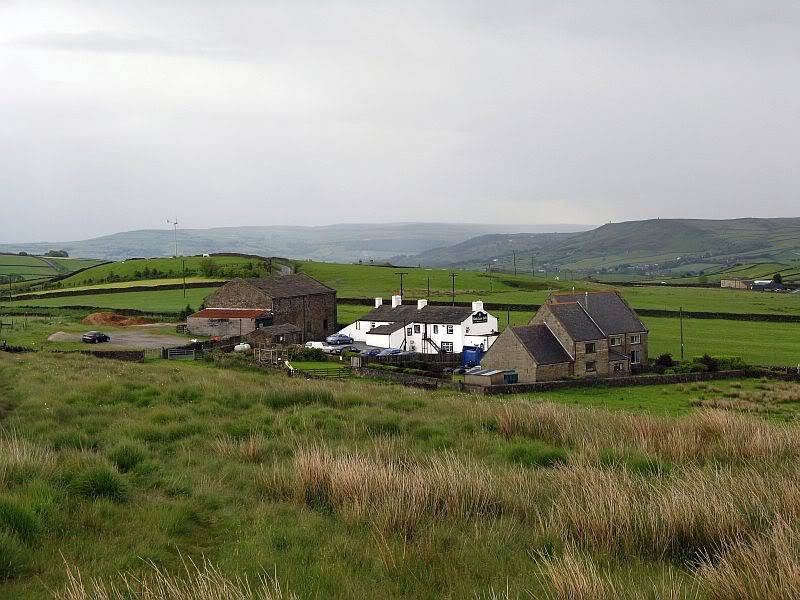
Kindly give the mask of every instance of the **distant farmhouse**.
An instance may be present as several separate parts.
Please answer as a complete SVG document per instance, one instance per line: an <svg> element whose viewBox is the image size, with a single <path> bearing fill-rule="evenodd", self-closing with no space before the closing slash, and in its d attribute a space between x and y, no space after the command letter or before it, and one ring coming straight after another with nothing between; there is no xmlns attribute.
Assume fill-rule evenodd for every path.
<svg viewBox="0 0 800 600"><path fill-rule="evenodd" d="M526 327L508 327L481 360L481 369L516 369L520 383L555 380L573 376L580 377L601 377L629 375L632 367L646 363L648 359L648 329L617 292L606 292L552 294Z"/></svg>
<svg viewBox="0 0 800 600"><path fill-rule="evenodd" d="M781 282L772 279L758 280L753 280L736 277L721 279L720 287L725 288L759 291L774 291L778 292L786 290Z"/></svg>
<svg viewBox="0 0 800 600"><path fill-rule="evenodd" d="M271 335L278 339L303 342L308 340L321 339L334 332L336 327L336 291L305 274L293 274L276 277L231 280L206 298L204 309L193 314L187 320L189 331L194 334L225 337L248 334L258 329L273 328L263 332L265 337Z"/></svg>
<svg viewBox="0 0 800 600"><path fill-rule="evenodd" d="M392 296L391 305L384 304L382 298L376 298L374 309L339 332L370 346L381 348L397 348L413 352L429 354L446 353L460 353L466 345L488 349L499 335L497 318L485 311L481 301L472 302L471 307L453 306L433 306L423 299L412 305L403 305L401 295Z"/></svg>

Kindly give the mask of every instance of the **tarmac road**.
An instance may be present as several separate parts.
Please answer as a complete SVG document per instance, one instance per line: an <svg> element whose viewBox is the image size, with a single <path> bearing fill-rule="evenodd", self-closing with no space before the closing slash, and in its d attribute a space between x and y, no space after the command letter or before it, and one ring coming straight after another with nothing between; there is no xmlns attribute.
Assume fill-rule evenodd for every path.
<svg viewBox="0 0 800 600"><path fill-rule="evenodd" d="M110 342L99 344L86 344L86 348L129 349L142 349L180 346L189 343L188 339L183 337L134 331L126 331L124 332L112 332L108 334L111 338ZM49 336L47 341L58 342L81 342L81 334L76 334L59 331Z"/></svg>

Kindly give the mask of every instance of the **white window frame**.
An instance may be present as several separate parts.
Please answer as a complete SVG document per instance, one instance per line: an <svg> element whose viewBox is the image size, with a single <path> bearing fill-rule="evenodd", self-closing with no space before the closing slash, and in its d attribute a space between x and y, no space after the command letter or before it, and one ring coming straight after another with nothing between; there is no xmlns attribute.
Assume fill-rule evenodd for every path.
<svg viewBox="0 0 800 600"><path fill-rule="evenodd" d="M633 344L640 344L641 342L641 334L631 334L630 339L630 343Z"/></svg>
<svg viewBox="0 0 800 600"><path fill-rule="evenodd" d="M454 326L452 325L446 325L446 332L448 335L452 335L454 332Z"/></svg>
<svg viewBox="0 0 800 600"><path fill-rule="evenodd" d="M406 329L406 334L409 336L413 335L413 331L412 326L407 326Z"/></svg>
<svg viewBox="0 0 800 600"><path fill-rule="evenodd" d="M442 342L441 344L441 348L443 352L448 353L453 353L454 349L454 345L453 342Z"/></svg>
<svg viewBox="0 0 800 600"><path fill-rule="evenodd" d="M414 331L414 333L421 333L421 325L419 324L415 324L413 325Z"/></svg>
<svg viewBox="0 0 800 600"><path fill-rule="evenodd" d="M433 327L433 332L434 334L438 334L438 327L440 327L436 324L434 324Z"/></svg>
<svg viewBox="0 0 800 600"><path fill-rule="evenodd" d="M632 365L635 364L640 364L641 362L641 350L635 349L636 350L631 350L630 355L630 361Z"/></svg>
<svg viewBox="0 0 800 600"><path fill-rule="evenodd" d="M609 342L611 347L617 347L622 345L623 343L623 336L610 336L610 340Z"/></svg>
<svg viewBox="0 0 800 600"><path fill-rule="evenodd" d="M586 354L595 354L597 351L597 344L594 342L586 342L584 347L585 353ZM589 349L591 346L591 350Z"/></svg>

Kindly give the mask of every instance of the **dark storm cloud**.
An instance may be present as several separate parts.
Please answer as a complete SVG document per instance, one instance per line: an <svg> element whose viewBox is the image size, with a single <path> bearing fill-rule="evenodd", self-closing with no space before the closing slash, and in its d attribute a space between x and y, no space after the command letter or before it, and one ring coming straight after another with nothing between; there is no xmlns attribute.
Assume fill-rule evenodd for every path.
<svg viewBox="0 0 800 600"><path fill-rule="evenodd" d="M796 69L800 55L800 5L790 2L607 2L262 2L0 3L0 203L15 226L0 233L7 240L72 238L138 227L161 226L166 216L178 215L187 226L324 223L347 221L599 222L658 216L730 217L794 215L800 181L796 147L800 125Z"/></svg>

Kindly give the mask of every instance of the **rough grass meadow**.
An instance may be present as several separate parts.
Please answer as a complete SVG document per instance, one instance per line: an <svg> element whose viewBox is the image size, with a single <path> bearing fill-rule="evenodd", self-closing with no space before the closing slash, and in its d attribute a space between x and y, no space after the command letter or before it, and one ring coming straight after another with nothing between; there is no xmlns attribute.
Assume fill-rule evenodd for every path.
<svg viewBox="0 0 800 600"><path fill-rule="evenodd" d="M800 567L800 431L792 418L777 420L758 412L690 405L678 415L577 405L534 398L491 399L454 393L430 392L361 381L312 381L244 368L221 368L218 363L136 364L45 353L0 354L0 597L79 600L122 598L351 598L355 597L460 598L797 598ZM793 403L798 385L744 382L730 387L749 402Z"/></svg>

